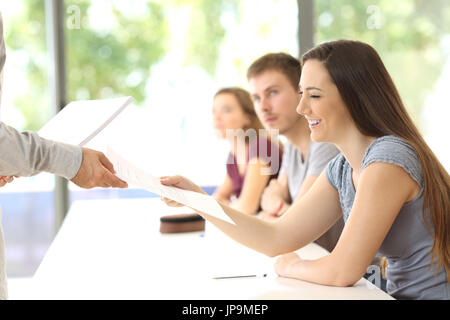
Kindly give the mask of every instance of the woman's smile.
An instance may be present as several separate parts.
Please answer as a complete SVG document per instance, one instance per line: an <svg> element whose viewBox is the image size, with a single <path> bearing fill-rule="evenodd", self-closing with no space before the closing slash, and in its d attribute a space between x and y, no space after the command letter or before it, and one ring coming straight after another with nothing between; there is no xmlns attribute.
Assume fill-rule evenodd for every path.
<svg viewBox="0 0 450 320"><path fill-rule="evenodd" d="M311 119L307 119L309 126L309 127L311 130L318 127L322 121L323 120Z"/></svg>

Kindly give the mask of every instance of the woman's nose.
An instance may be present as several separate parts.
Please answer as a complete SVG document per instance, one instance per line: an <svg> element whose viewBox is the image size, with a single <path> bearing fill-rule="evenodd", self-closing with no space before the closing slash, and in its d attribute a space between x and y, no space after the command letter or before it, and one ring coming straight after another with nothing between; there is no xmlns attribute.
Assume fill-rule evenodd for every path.
<svg viewBox="0 0 450 320"><path fill-rule="evenodd" d="M300 100L296 109L296 112L301 115L304 116L307 112L309 108L307 104L307 103L303 97Z"/></svg>

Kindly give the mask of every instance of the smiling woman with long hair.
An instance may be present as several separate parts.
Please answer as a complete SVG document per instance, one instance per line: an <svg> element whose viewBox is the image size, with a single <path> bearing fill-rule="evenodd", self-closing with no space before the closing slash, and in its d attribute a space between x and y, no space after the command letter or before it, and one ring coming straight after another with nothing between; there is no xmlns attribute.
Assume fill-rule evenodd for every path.
<svg viewBox="0 0 450 320"><path fill-rule="evenodd" d="M223 205L224 210L237 224L229 224L206 214L201 214L231 237L249 247L271 256L284 254L276 260L275 269L280 276L296 278L325 285L351 286L360 279L377 253L387 257L388 265L386 272L388 293L398 299L450 299L450 177L426 143L406 111L395 85L376 51L370 46L359 41L339 40L321 44L307 52L302 59L303 69L299 87L302 97L297 109L309 122L312 141L333 143L343 152L331 161L305 196L297 202L278 220L271 223L260 221ZM328 256L315 260L304 260L292 252L317 239L342 215L346 224L334 250ZM199 192L203 191L185 177L162 177L162 183ZM166 199L168 205L179 205Z"/></svg>

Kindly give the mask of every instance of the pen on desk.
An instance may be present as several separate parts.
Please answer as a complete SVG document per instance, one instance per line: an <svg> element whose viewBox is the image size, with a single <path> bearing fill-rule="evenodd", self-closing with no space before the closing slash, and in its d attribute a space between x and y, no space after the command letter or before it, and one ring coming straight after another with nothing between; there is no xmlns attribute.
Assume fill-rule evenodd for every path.
<svg viewBox="0 0 450 320"><path fill-rule="evenodd" d="M244 278L261 277L266 277L267 275L268 274L263 274L259 276L254 274L252 275L242 275L230 276L226 276L214 277L212 278L217 280L222 279L227 279L240 278Z"/></svg>

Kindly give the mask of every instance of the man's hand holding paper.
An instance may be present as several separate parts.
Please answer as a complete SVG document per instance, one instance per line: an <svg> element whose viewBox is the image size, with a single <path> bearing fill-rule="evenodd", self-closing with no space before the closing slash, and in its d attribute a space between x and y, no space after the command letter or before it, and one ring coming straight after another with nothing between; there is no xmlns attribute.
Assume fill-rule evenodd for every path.
<svg viewBox="0 0 450 320"><path fill-rule="evenodd" d="M69 180L83 188L103 187L126 188L128 184L121 180L114 175L115 171L113 165L106 157L103 153L83 147L107 126L133 101L133 97L121 97L121 98L81 101L75 101L70 103L41 128L39 135L43 138L74 145L81 147L81 151L82 157L79 169L74 177ZM82 127L79 123L83 123Z"/></svg>
<svg viewBox="0 0 450 320"><path fill-rule="evenodd" d="M85 148L82 148L83 157L81 166L77 174L71 181L81 187L88 189L95 187L100 187L107 188L111 187L118 188L127 188L127 183L121 180L114 175L115 172L112 164L103 153L93 150Z"/></svg>

